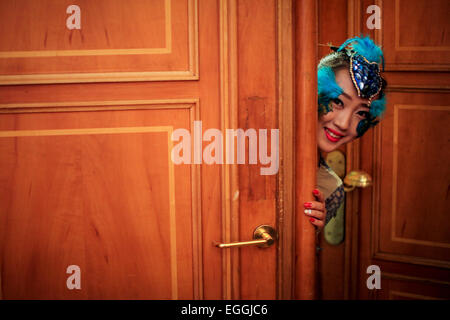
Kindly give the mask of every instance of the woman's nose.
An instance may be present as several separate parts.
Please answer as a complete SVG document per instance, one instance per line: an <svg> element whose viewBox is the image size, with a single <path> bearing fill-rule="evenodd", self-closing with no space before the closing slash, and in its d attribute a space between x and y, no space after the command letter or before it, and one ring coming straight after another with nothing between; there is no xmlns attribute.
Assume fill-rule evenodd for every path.
<svg viewBox="0 0 450 320"><path fill-rule="evenodd" d="M349 128L351 121L351 113L346 110L341 110L337 116L335 118L335 124L340 130L345 131Z"/></svg>

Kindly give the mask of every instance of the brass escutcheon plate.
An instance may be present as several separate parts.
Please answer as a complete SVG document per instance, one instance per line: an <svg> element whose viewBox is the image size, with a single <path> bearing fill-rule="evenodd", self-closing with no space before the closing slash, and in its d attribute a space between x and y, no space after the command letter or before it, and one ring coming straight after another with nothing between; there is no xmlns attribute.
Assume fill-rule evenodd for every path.
<svg viewBox="0 0 450 320"><path fill-rule="evenodd" d="M257 245L262 248L270 247L277 239L277 235L278 236L276 231L272 226L268 225L260 225L254 230L253 237L254 240L260 240L264 239L268 241L267 242L262 244Z"/></svg>

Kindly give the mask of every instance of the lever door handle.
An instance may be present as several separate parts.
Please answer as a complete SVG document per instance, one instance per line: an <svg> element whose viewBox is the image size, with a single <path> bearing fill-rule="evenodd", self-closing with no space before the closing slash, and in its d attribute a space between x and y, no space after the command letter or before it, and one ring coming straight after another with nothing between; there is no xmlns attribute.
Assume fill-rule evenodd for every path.
<svg viewBox="0 0 450 320"><path fill-rule="evenodd" d="M351 171L351 172L347 174L343 180L344 182L344 191L347 192L353 191L356 187L360 187L364 188L372 185L372 180L371 176L367 173L363 171Z"/></svg>
<svg viewBox="0 0 450 320"><path fill-rule="evenodd" d="M262 248L270 247L274 243L277 238L277 234L276 230L272 227L268 225L261 225L254 230L253 235L253 240L236 242L228 243L215 243L216 247L223 248L239 247L246 246L255 245Z"/></svg>

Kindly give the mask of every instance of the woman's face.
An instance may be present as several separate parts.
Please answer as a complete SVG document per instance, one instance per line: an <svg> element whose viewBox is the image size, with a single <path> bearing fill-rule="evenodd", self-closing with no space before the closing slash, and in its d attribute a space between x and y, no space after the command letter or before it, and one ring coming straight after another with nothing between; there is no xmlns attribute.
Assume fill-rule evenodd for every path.
<svg viewBox="0 0 450 320"><path fill-rule="evenodd" d="M351 79L348 68L341 68L335 71L337 84L343 89L343 93L336 99L332 100L332 111L322 115L319 118L317 132L318 148L324 152L330 152L337 149L340 146L354 140L357 136L357 127L359 122L369 116L369 107L368 100L359 97Z"/></svg>

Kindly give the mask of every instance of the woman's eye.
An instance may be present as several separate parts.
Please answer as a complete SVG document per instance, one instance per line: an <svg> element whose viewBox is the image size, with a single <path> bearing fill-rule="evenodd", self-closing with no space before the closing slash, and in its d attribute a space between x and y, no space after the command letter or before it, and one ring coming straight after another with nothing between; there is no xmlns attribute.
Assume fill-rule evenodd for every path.
<svg viewBox="0 0 450 320"><path fill-rule="evenodd" d="M343 106L343 102L339 99L337 98L332 100L334 104L335 104L342 107Z"/></svg>
<svg viewBox="0 0 450 320"><path fill-rule="evenodd" d="M365 111L358 111L357 114L363 118L366 119L368 119L370 115L369 112Z"/></svg>

